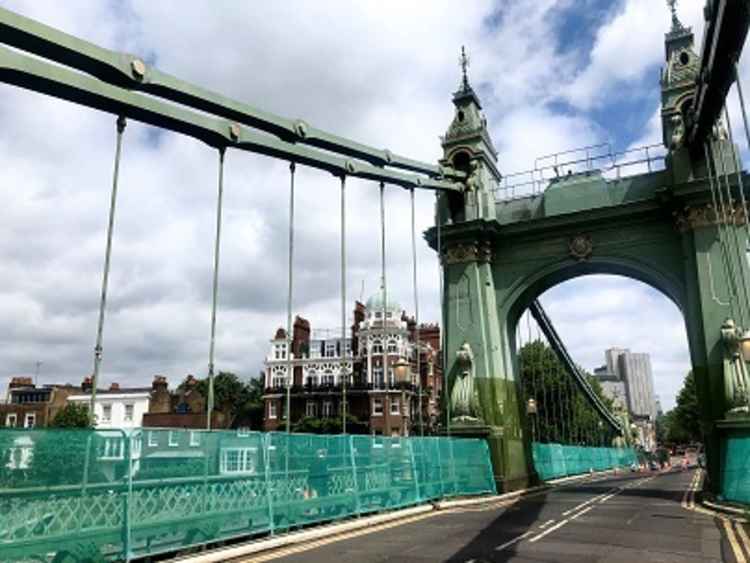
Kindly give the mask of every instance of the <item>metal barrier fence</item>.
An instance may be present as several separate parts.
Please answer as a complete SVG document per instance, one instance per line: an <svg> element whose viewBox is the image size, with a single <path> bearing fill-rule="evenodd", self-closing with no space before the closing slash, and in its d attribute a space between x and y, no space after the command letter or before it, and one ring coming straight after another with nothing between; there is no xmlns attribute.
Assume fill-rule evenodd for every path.
<svg viewBox="0 0 750 563"><path fill-rule="evenodd" d="M434 437L385 438L366 436L330 436L232 431L148 430L0 430L0 561L92 562L131 559L237 537L286 531L290 528L408 506L450 496L495 493L495 488L487 443L481 440Z"/></svg>
<svg viewBox="0 0 750 563"><path fill-rule="evenodd" d="M628 467L637 461L637 455L632 448L588 447L534 442L532 446L532 452L535 469L541 480L546 480L588 473L592 470L597 471L602 471L619 467Z"/></svg>
<svg viewBox="0 0 750 563"><path fill-rule="evenodd" d="M723 500L746 504L750 504L750 435L746 432L729 435L723 445L722 481L722 494Z"/></svg>

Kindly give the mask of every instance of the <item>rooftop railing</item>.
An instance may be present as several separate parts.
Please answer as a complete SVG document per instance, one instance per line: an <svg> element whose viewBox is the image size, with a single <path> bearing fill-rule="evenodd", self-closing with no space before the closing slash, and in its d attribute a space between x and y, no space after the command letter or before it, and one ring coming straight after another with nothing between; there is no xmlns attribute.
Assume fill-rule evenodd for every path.
<svg viewBox="0 0 750 563"><path fill-rule="evenodd" d="M622 151L614 151L610 142L541 156L535 159L534 168L530 170L504 175L495 191L495 201L502 202L541 195L552 182L570 176L587 172L600 172L602 176L610 180L664 169L667 152L663 145L657 144L633 148Z"/></svg>

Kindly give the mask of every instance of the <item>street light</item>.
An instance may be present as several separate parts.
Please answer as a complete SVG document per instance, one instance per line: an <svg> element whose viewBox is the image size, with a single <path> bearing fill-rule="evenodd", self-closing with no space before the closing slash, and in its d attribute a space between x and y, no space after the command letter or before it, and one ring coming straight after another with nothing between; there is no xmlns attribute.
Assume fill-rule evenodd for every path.
<svg viewBox="0 0 750 563"><path fill-rule="evenodd" d="M408 381L410 374L410 364L401 356L393 365L393 369L396 382L401 383Z"/></svg>
<svg viewBox="0 0 750 563"><path fill-rule="evenodd" d="M746 362L750 362L750 330L744 331L739 339L740 350L744 361Z"/></svg>
<svg viewBox="0 0 750 563"><path fill-rule="evenodd" d="M532 442L536 442L536 415L538 411L537 403L534 398L528 398L526 405L526 410L527 414L531 417Z"/></svg>

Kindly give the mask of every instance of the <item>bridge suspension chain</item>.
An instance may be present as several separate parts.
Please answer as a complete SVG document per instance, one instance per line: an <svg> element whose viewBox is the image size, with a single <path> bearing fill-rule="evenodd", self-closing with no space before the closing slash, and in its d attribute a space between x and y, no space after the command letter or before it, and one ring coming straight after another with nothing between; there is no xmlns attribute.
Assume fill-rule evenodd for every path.
<svg viewBox="0 0 750 563"><path fill-rule="evenodd" d="M735 307L736 299L736 282L729 264L726 248L725 234L722 227L720 213L724 213L719 206L715 188L714 175L714 170L711 157L713 148L709 140L704 143L704 151L712 202L716 219L719 238L720 252L728 285L730 314L735 318L739 318Z"/></svg>
<svg viewBox="0 0 750 563"><path fill-rule="evenodd" d="M346 312L346 176L342 175L340 179L341 190L340 195L340 249L341 255L340 259L341 263L341 342L340 346L341 364L340 374L342 390L341 408L342 424L342 434L347 434L347 384L348 374L346 364L348 354L346 344L347 333L346 320L347 315Z"/></svg>
<svg viewBox="0 0 750 563"><path fill-rule="evenodd" d="M95 405L97 389L103 350L103 334L112 248L113 234L118 188L123 136L126 126L126 119L120 115L116 121L116 146L113 175L107 231L101 293L99 307L94 359L90 405L90 418L95 424Z"/></svg>
<svg viewBox="0 0 750 563"><path fill-rule="evenodd" d="M741 283L737 288L738 309L742 318L740 322L745 326L750 318L749 304L750 300L750 294L748 290L746 276L743 275L743 262L745 258L744 245L740 245L740 241L736 227L736 215L727 165L726 145L720 142L718 145L719 149L720 176L717 180L719 194L722 195L722 182L726 191L725 197L726 209L723 220L725 232L728 230L732 234L735 261L732 265L740 271L734 271ZM744 294L739 295L740 289Z"/></svg>
<svg viewBox="0 0 750 563"><path fill-rule="evenodd" d="M445 270L443 262L441 226L442 221L440 215L440 196L436 191L435 196L436 236L436 242L438 258L439 297L441 320L440 336L442 383L443 389L442 395L445 405L445 423L446 433L450 438L451 432L450 388L449 381L449 376L447 368L447 340L445 332L446 324L446 303L444 287L444 276Z"/></svg>
<svg viewBox="0 0 750 563"><path fill-rule="evenodd" d="M740 159L737 148L735 145L731 119L727 106L725 105L724 109L725 113L725 118L727 122L727 127L731 153L732 153L732 161L735 166L739 191L743 214L743 222L746 239L746 245L750 240L750 216L748 212L747 200L745 195L744 184L742 177L742 171ZM739 80L736 81L739 89ZM746 303L750 304L750 298Z"/></svg>
<svg viewBox="0 0 750 563"><path fill-rule="evenodd" d="M421 365L420 323L419 310L418 279L418 272L416 244L415 198L415 190L411 187L410 192L411 243L412 257L412 278L415 318L415 334L416 366L418 399L417 403L418 413L418 420L420 436L424 437L423 396Z"/></svg>
<svg viewBox="0 0 750 563"><path fill-rule="evenodd" d="M207 403L207 417L206 424L207 430L212 430L212 416L214 408L215 395L214 382L215 368L214 364L215 346L216 320L218 293L219 270L220 258L220 248L222 224L223 194L225 151L224 147L218 150L219 157L218 176L218 187L216 221L216 227L213 268L212 295L208 372L209 383Z"/></svg>
<svg viewBox="0 0 750 563"><path fill-rule="evenodd" d="M285 410L286 412L285 429L287 433L291 433L291 389L293 384L294 372L293 360L292 356L293 350L293 328L292 324L293 296L294 246L294 222L295 200L295 182L296 164L293 160L289 165L290 175L289 206L288 258L288 277L286 339L287 346L286 355L287 362L286 377Z"/></svg>

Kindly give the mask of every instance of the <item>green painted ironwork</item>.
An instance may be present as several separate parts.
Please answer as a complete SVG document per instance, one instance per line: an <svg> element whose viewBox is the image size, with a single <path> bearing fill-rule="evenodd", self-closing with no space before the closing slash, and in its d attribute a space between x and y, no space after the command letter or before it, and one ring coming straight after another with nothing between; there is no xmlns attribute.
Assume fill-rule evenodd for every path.
<svg viewBox="0 0 750 563"><path fill-rule="evenodd" d="M637 462L636 452L631 448L590 447L534 442L532 446L532 452L534 467L540 479L547 480L564 477L585 474L591 471L603 471L618 468L626 468Z"/></svg>
<svg viewBox="0 0 750 563"><path fill-rule="evenodd" d="M492 493L495 489L487 444L482 440L438 437L390 438L363 436L336 436L230 431L146 430L39 430L0 430L0 561L52 560L57 561L91 561L126 560L237 537L280 532L306 525L410 506L450 496Z"/></svg>

